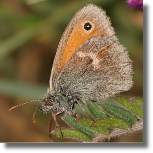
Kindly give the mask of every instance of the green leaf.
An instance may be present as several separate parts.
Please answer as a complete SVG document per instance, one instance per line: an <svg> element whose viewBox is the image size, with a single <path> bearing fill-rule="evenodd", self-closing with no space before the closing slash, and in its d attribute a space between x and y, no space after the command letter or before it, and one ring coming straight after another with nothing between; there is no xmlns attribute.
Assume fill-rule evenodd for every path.
<svg viewBox="0 0 153 153"><path fill-rule="evenodd" d="M128 99L124 97L120 96L115 96L117 97L112 98L122 105L127 108L131 111L137 115L141 118L143 118L143 102L141 98L136 98Z"/></svg>
<svg viewBox="0 0 153 153"><path fill-rule="evenodd" d="M143 102L142 98L130 98L129 101L130 101L137 104L141 106L143 106Z"/></svg>
<svg viewBox="0 0 153 153"><path fill-rule="evenodd" d="M107 135L109 134L109 130L105 128L97 127L90 127L90 125L92 122L93 121L88 118L81 118L83 117L76 119L75 121L78 123L90 128L91 129L92 129L100 133Z"/></svg>
<svg viewBox="0 0 153 153"><path fill-rule="evenodd" d="M96 127L89 127L94 130L107 136L109 136L110 130L108 128Z"/></svg>
<svg viewBox="0 0 153 153"><path fill-rule="evenodd" d="M95 121L89 126L92 127L106 127L109 128L107 127L114 128L118 128L123 129L130 130L130 123L118 118L114 117L113 118L109 118L101 119Z"/></svg>
<svg viewBox="0 0 153 153"><path fill-rule="evenodd" d="M119 107L108 104L100 104L102 107L106 112L106 118L96 119L99 118L98 114L105 114L101 111L100 111L96 105L91 102L87 102L88 107L90 111L93 115L97 117L93 122L90 118L81 117L76 119L70 116L68 116L64 115L63 118L68 124L72 126L80 132L84 134L80 136L79 133L75 133L75 129L72 134L68 131L67 130L68 134L65 132L63 136L81 141L84 141L89 142L89 139L91 139L91 142L96 142L104 140L102 139L107 139L109 138L127 134L132 131L135 132L143 129L143 124L140 124L143 122L137 122L137 118L133 115L130 113L133 113L124 109L126 108L119 108ZM114 116L116 117L107 117L110 115ZM119 100L126 100L123 98ZM123 105L123 106L127 108L126 105ZM140 106L139 104L133 103L135 104ZM88 139L88 141L84 140L87 139ZM130 99L132 102L133 100L132 98L132 100ZM60 135L59 131L58 134L59 135ZM84 137L85 134L85 139Z"/></svg>
<svg viewBox="0 0 153 153"><path fill-rule="evenodd" d="M106 118L107 117L105 113L98 109L96 105L89 101L87 101L87 104L89 109L94 116L95 117L98 119L102 118Z"/></svg>
<svg viewBox="0 0 153 153"><path fill-rule="evenodd" d="M103 106L101 107L109 113L116 117L124 120L131 123L133 125L135 122L136 124L137 118L134 116L129 112L125 110L108 104L100 104L100 106Z"/></svg>
<svg viewBox="0 0 153 153"><path fill-rule="evenodd" d="M91 137L96 137L98 134L99 133L89 128L77 123L76 121L75 123L75 118L68 116L64 115L63 118L68 124L72 126L76 129L82 132Z"/></svg>
<svg viewBox="0 0 153 153"><path fill-rule="evenodd" d="M91 124L92 120L88 118L84 118L82 117L75 120L75 121L80 124L82 124L82 125L87 127Z"/></svg>
<svg viewBox="0 0 153 153"><path fill-rule="evenodd" d="M68 138L75 139L81 141L90 142L90 138L88 137L86 136L88 135L86 135L81 132L71 129L61 129L61 130L63 137ZM51 133L57 136L60 136L60 134L59 130L55 130Z"/></svg>

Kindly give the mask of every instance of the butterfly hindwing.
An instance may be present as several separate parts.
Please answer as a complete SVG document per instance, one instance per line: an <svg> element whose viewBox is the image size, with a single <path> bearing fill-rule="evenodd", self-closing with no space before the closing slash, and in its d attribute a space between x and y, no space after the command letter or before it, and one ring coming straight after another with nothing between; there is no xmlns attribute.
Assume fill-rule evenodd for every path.
<svg viewBox="0 0 153 153"><path fill-rule="evenodd" d="M131 61L128 56L126 49L121 45L119 43L116 36L108 37L110 38L104 39L108 36L99 36L97 37L92 37L88 40L83 43L71 57L68 61L63 69L59 75L57 79L57 83L58 85L56 89L58 92L61 88L65 94L70 93L80 97L82 101L89 100L96 101L101 99L105 99L115 94L120 92L129 90L132 86L133 82L132 81L132 73L133 75ZM104 43L98 43L102 41Z"/></svg>

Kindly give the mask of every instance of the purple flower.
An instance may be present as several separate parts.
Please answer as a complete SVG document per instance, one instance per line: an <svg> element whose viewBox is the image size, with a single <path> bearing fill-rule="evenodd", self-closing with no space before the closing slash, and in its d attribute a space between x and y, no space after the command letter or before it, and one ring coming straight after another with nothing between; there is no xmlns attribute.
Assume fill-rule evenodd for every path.
<svg viewBox="0 0 153 153"><path fill-rule="evenodd" d="M143 10L143 0L126 0L126 1L129 6L139 8L141 10Z"/></svg>

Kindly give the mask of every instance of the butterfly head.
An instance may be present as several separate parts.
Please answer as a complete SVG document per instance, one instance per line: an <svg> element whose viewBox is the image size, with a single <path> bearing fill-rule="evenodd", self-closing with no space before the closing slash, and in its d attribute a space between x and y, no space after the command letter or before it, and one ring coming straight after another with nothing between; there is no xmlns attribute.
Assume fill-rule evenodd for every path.
<svg viewBox="0 0 153 153"><path fill-rule="evenodd" d="M47 92L43 98L42 97L41 103L41 107L36 110L38 110L44 114L49 114L55 112L60 114L62 113L73 114L74 109L74 105L76 102L76 98L69 93L70 94L66 94L60 91L55 93L52 93L49 87L47 91Z"/></svg>
<svg viewBox="0 0 153 153"><path fill-rule="evenodd" d="M45 95L42 99L41 101L42 105L41 106L38 110L44 114L52 113L55 109L56 110L54 102L55 101L55 97L51 95L50 90L48 89L46 94Z"/></svg>
<svg viewBox="0 0 153 153"><path fill-rule="evenodd" d="M42 100L42 106L38 109L39 111L45 113L43 114L51 113L53 110L53 102L51 98L49 97L48 97Z"/></svg>

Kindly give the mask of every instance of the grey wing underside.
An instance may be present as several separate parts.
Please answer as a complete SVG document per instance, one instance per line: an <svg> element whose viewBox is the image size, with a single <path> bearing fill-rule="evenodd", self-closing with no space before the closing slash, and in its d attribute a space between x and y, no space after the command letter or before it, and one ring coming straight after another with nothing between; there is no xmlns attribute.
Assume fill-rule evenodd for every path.
<svg viewBox="0 0 153 153"><path fill-rule="evenodd" d="M55 92L62 92L66 94L70 94L75 96L79 99L85 104L85 100L89 100L93 101L102 100L106 99L115 94L118 93L129 90L132 86L133 83L132 80L133 73L132 68L132 62L129 57L126 49L121 45L119 43L116 36L108 37L106 34L98 36L92 37L84 42L74 53L68 61L59 75L56 77L53 76L53 87Z"/></svg>

